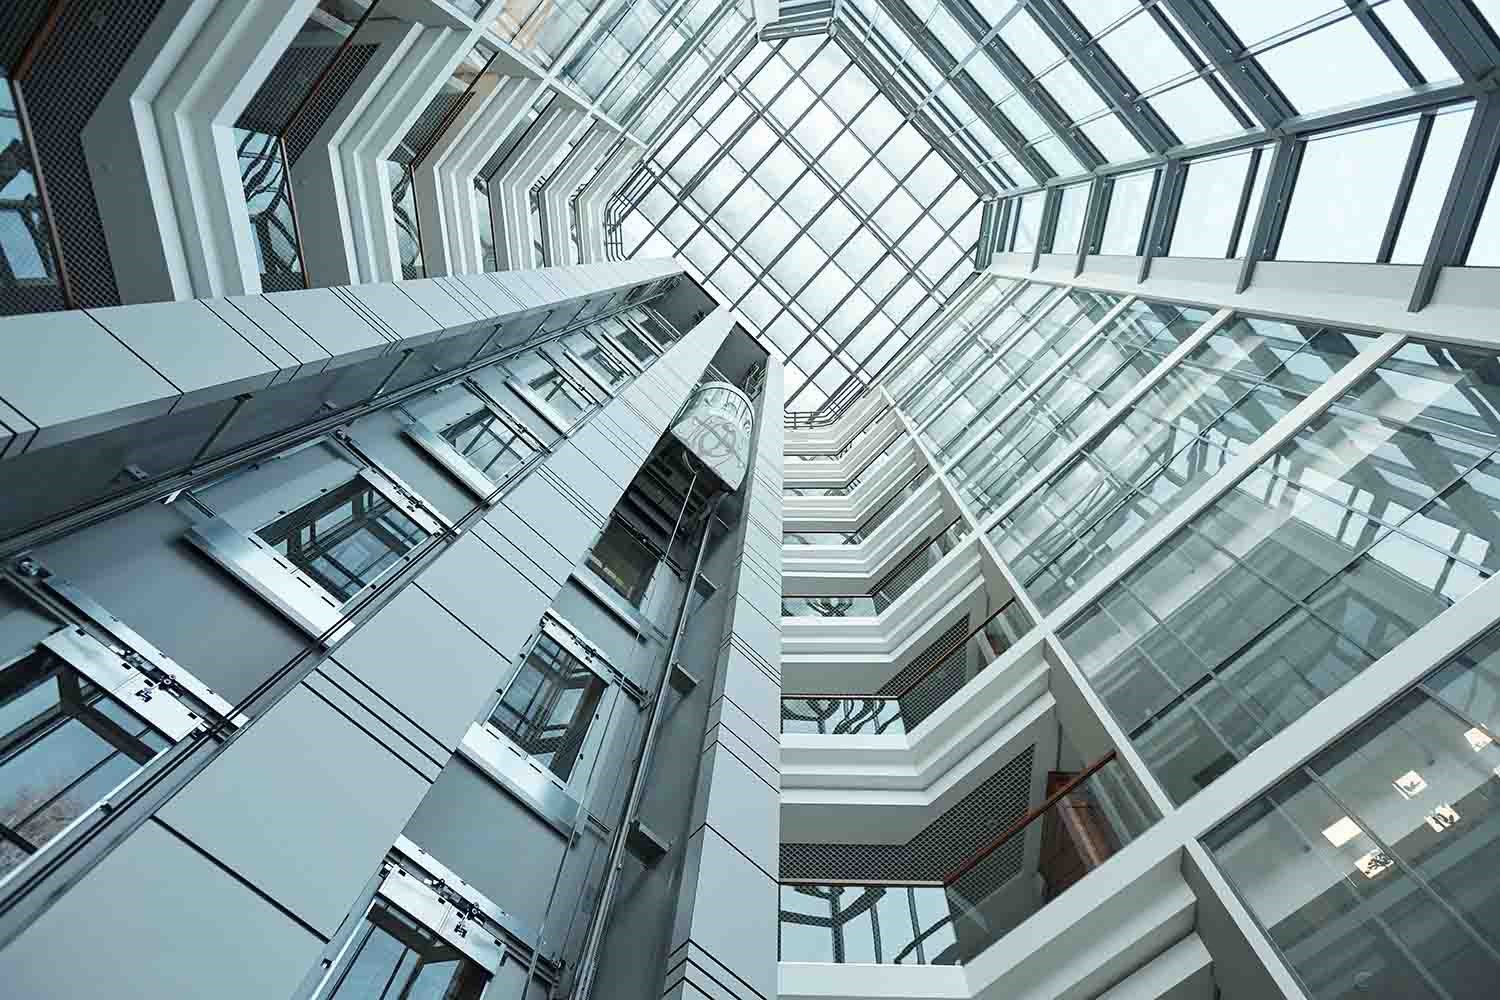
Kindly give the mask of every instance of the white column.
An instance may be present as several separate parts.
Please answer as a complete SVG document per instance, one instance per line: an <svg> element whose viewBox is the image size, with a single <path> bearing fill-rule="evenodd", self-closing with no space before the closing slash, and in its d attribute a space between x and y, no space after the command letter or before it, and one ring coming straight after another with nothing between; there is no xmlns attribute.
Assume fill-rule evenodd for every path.
<svg viewBox="0 0 1500 1000"><path fill-rule="evenodd" d="M538 122L536 136L529 145L515 151L510 162L492 177L489 190L492 214L496 224L496 253L501 270L532 267L532 246L534 241L529 210L529 189L551 157L585 127L589 119L585 112L567 107L558 108L555 101Z"/></svg>

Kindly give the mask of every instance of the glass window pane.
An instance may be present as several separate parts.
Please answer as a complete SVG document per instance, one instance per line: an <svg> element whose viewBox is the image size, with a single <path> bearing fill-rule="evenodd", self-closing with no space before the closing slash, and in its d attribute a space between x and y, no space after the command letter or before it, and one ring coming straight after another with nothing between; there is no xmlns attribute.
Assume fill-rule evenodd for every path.
<svg viewBox="0 0 1500 1000"><path fill-rule="evenodd" d="M1417 124L1410 119L1311 140L1307 143L1276 256L1280 260L1374 262Z"/></svg>
<svg viewBox="0 0 1500 1000"><path fill-rule="evenodd" d="M1182 199L1170 245L1170 255L1224 258L1238 210L1251 156L1249 151L1190 163L1185 177ZM1253 208L1249 220L1246 225L1253 224Z"/></svg>
<svg viewBox="0 0 1500 1000"><path fill-rule="evenodd" d="M1138 253L1156 176L1154 170L1115 178L1110 194L1106 222L1098 253L1103 254L1115 254L1134 255Z"/></svg>
<svg viewBox="0 0 1500 1000"><path fill-rule="evenodd" d="M1392 255L1391 263L1421 264L1424 259L1447 190L1457 164L1462 144L1472 113L1472 107L1443 112L1435 117Z"/></svg>

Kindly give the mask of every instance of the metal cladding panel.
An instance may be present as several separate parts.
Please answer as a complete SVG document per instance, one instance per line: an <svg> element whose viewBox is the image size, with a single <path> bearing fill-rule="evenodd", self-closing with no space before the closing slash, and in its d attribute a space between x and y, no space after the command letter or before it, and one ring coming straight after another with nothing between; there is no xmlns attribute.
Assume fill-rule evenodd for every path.
<svg viewBox="0 0 1500 1000"><path fill-rule="evenodd" d="M450 751L455 749L489 693L497 689L508 669L507 660L447 610L421 586L407 587L333 652L333 658L375 692L380 699L369 699L354 691L376 715L387 715L391 709L413 721ZM483 574L467 574L457 561L448 578L463 574L475 599L491 599L492 618L509 618L492 612L504 604ZM481 543L466 537L445 553L423 577L424 583L456 556L461 563Z"/></svg>
<svg viewBox="0 0 1500 1000"><path fill-rule="evenodd" d="M751 661L745 654L731 645L726 648L715 682L715 699L722 697L734 703L756 724L768 733L780 734L781 688L775 680Z"/></svg>
<svg viewBox="0 0 1500 1000"><path fill-rule="evenodd" d="M38 1000L107 997L117 1000L144 1000L211 995L218 1000L250 1000L289 996L316 960L324 943L258 894L158 824L147 822L47 910L0 954L0 977L6 996Z"/></svg>
<svg viewBox="0 0 1500 1000"><path fill-rule="evenodd" d="M535 629L552 596L541 591L518 570L475 535L471 534L457 542L420 575L417 585L441 605L444 611L508 661L515 658L528 635ZM498 673L491 678L490 691L497 687L501 679ZM479 707L477 702L464 721L471 722ZM462 729L455 738L462 738Z"/></svg>
<svg viewBox="0 0 1500 1000"><path fill-rule="evenodd" d="M603 519L614 506L609 504L603 514L592 516L564 496L554 484L541 475L533 475L517 486L501 504L529 526L557 552L570 569L582 559L601 528ZM595 469L595 474L602 478L602 474Z"/></svg>
<svg viewBox="0 0 1500 1000"><path fill-rule="evenodd" d="M542 925L554 875L564 852L564 840L553 828L462 758L455 758L448 763L405 826L405 835L495 903L533 929Z"/></svg>
<svg viewBox="0 0 1500 1000"><path fill-rule="evenodd" d="M774 877L778 869L780 841L780 793L721 741L705 753L701 766L692 826L705 823L722 836L768 875Z"/></svg>
<svg viewBox="0 0 1500 1000"><path fill-rule="evenodd" d="M779 886L773 877L753 863L708 825L697 829L689 843L682 884L684 898L679 899L671 946L672 952L690 942L766 998L777 996L777 922L767 916L779 910Z"/></svg>
<svg viewBox="0 0 1500 1000"><path fill-rule="evenodd" d="M613 446L599 440L596 435L591 447L587 452L574 440L565 441L550 457L545 467L547 472L595 513L601 523L607 519L634 474L634 468L626 469L623 458ZM606 469L599 458L612 458L611 468Z"/></svg>
<svg viewBox="0 0 1500 1000"><path fill-rule="evenodd" d="M233 704L243 698L276 669L304 650L307 639L293 624L190 547L183 539L190 525L177 509L150 503L39 548L34 554L43 565L72 582Z"/></svg>
<svg viewBox="0 0 1500 1000"><path fill-rule="evenodd" d="M332 289L315 288L292 291L267 293L260 297L302 329L332 356L334 365L351 364L390 350L391 340L383 335Z"/></svg>
<svg viewBox="0 0 1500 1000"><path fill-rule="evenodd" d="M475 533L492 548L515 567L535 586L550 598L567 580L576 561L554 547L530 524L502 503L493 509L480 524L475 526Z"/></svg>
<svg viewBox="0 0 1500 1000"><path fill-rule="evenodd" d="M305 687L298 686L244 732L223 754L157 814L159 819L324 935L330 938L429 786L428 782Z"/></svg>
<svg viewBox="0 0 1500 1000"><path fill-rule="evenodd" d="M671 428L673 435L732 491L739 489L751 460L751 442L754 422L752 403L740 390L726 383L710 382L698 387L688 399L683 411Z"/></svg>
<svg viewBox="0 0 1500 1000"><path fill-rule="evenodd" d="M241 391L257 391L268 386L279 369L259 350L201 301L191 300L89 310L89 315L150 366L199 403L232 396Z"/></svg>

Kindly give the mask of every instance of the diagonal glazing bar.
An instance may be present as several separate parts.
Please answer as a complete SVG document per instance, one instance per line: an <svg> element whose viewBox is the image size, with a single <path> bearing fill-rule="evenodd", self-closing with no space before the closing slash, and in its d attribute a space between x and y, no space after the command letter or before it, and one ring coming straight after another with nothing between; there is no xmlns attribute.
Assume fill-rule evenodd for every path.
<svg viewBox="0 0 1500 1000"><path fill-rule="evenodd" d="M1245 47L1208 0L1161 0L1160 6L1170 13L1191 40L1203 53L1260 125L1266 128L1274 128L1296 113L1282 92L1255 60L1241 57Z"/></svg>

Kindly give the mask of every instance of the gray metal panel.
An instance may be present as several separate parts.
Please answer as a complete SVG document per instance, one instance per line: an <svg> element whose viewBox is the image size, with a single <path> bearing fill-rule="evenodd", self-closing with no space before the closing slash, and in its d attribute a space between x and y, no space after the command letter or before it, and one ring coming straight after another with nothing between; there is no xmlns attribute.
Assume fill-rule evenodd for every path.
<svg viewBox="0 0 1500 1000"><path fill-rule="evenodd" d="M456 542L419 576L417 585L454 617L506 659L514 659L525 640L536 628L549 601L548 595L541 592L514 567L478 538L470 535ZM477 710L477 704L464 721L471 721ZM492 679L492 690L500 680L498 672ZM453 739L462 736L461 728ZM388 614L384 610L377 620ZM357 634L351 645L360 639Z"/></svg>
<svg viewBox="0 0 1500 1000"><path fill-rule="evenodd" d="M401 437L405 422L394 412L389 409L370 414L350 426L350 436L360 448L404 481L410 488L452 521L460 519L477 505L477 499L466 489L459 486L447 471L439 467L423 453Z"/></svg>
<svg viewBox="0 0 1500 1000"><path fill-rule="evenodd" d="M417 279L398 283L397 287L439 323L447 329L465 328L473 324L477 318L464 302L443 287L442 283L434 279Z"/></svg>
<svg viewBox="0 0 1500 1000"><path fill-rule="evenodd" d="M701 827L690 839L672 938L673 950L690 940L765 997L777 996L777 925L766 915L777 911L779 890L777 883L709 827Z"/></svg>
<svg viewBox="0 0 1500 1000"><path fill-rule="evenodd" d="M341 293L357 301L372 312L398 338L407 342L405 346L412 346L425 340L435 338L443 332L443 326L394 284L378 283L352 284L340 289Z"/></svg>
<svg viewBox="0 0 1500 1000"><path fill-rule="evenodd" d="M35 554L42 564L77 586L228 701L237 703L273 671L306 648L307 639L294 625L182 541L189 523L174 507L148 504L39 548Z"/></svg>
<svg viewBox="0 0 1500 1000"><path fill-rule="evenodd" d="M455 748L490 692L496 690L509 670L508 661L446 610L424 587L407 587L334 652L333 658L449 749ZM491 590L483 577L464 577L479 601ZM438 561L445 562L463 546L462 560L479 542L466 537ZM370 706L379 714L386 714L382 706ZM431 575L431 569L423 577L424 583Z"/></svg>
<svg viewBox="0 0 1500 1000"><path fill-rule="evenodd" d="M703 756L692 826L706 823L770 876L775 876L779 866L780 834L780 794L724 745L720 744L710 748Z"/></svg>
<svg viewBox="0 0 1500 1000"><path fill-rule="evenodd" d="M628 485L634 477L644 456L639 454L629 454L614 440L601 431L598 426L599 421L595 420L579 428L569 443L586 456L616 482L623 486Z"/></svg>
<svg viewBox="0 0 1500 1000"><path fill-rule="evenodd" d="M299 686L247 730L212 764L158 813L158 818L325 935L330 937L430 784L308 690Z"/></svg>
<svg viewBox="0 0 1500 1000"><path fill-rule="evenodd" d="M324 369L331 355L321 344L262 295L232 297L214 302L224 302L241 316L241 321L229 320L239 329L242 322L250 323L304 365L297 373L299 377L318 373Z"/></svg>
<svg viewBox="0 0 1500 1000"><path fill-rule="evenodd" d="M194 405L266 388L279 370L268 358L200 301L190 300L178 302L162 302L89 310L89 315L185 394L183 405Z"/></svg>
<svg viewBox="0 0 1500 1000"><path fill-rule="evenodd" d="M177 401L181 391L137 356L81 310L8 317L0 340L0 354L6 362L0 369L0 398L40 428L30 448L37 449L167 413Z"/></svg>
<svg viewBox="0 0 1500 1000"><path fill-rule="evenodd" d="M314 288L287 292L267 293L261 297L301 328L332 356L331 366L346 365L379 355L391 349L391 343L329 288Z"/></svg>
<svg viewBox="0 0 1500 1000"><path fill-rule="evenodd" d="M586 452L570 439L547 460L546 469L593 510L601 524L609 516L634 474L634 469L622 476L605 470L591 452ZM599 447L614 448L609 445L600 443ZM618 450L613 452L618 459Z"/></svg>
<svg viewBox="0 0 1500 1000"><path fill-rule="evenodd" d="M541 476L534 475L518 485L499 506L511 511L551 545L570 569L584 556L601 526L562 495L554 485ZM612 501L604 510L605 515L614 507ZM495 523L493 516L485 519ZM594 473L602 478L596 468Z"/></svg>
<svg viewBox="0 0 1500 1000"><path fill-rule="evenodd" d="M376 714L385 705L380 696L335 660L327 658L302 682L340 713L400 758L429 781L435 780L451 756L451 751L410 720L389 710Z"/></svg>
<svg viewBox="0 0 1500 1000"><path fill-rule="evenodd" d="M455 757L445 768L406 825L405 834L491 900L532 927L541 927L556 868L564 853L564 840L547 824L463 759Z"/></svg>
<svg viewBox="0 0 1500 1000"><path fill-rule="evenodd" d="M323 943L264 899L155 823L149 821L94 868L78 885L55 902L0 955L0 980L8 997L67 1000L88 997L141 1000L212 995L217 1000L259 1000L289 996L317 958Z"/></svg>
<svg viewBox="0 0 1500 1000"><path fill-rule="evenodd" d="M571 565L511 512L500 506L483 520L473 524L472 535L480 539L510 564L527 580L549 597L555 595L570 571Z"/></svg>

